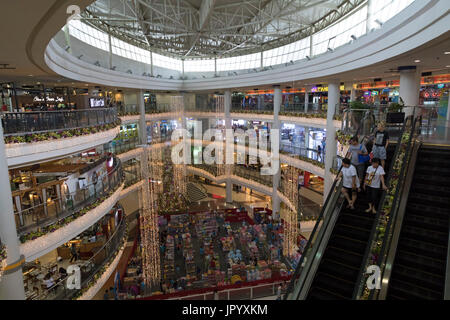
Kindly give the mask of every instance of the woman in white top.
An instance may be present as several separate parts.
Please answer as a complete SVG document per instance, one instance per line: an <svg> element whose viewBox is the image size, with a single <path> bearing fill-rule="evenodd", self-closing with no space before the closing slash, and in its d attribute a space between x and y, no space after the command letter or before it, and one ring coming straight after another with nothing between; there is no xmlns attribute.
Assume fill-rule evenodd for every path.
<svg viewBox="0 0 450 320"><path fill-rule="evenodd" d="M384 179L385 172L382 166L380 166L380 161L377 157L372 160L372 165L367 168L365 181L364 188L369 187L368 193L369 197L369 207L366 212L376 213L379 201L381 190L380 186L385 190L387 190Z"/></svg>
<svg viewBox="0 0 450 320"><path fill-rule="evenodd" d="M343 180L343 186L342 191L344 195L348 202L347 208L355 209L354 207L357 197L357 191L360 187L360 181L357 175L356 169L351 163L350 159L345 158L343 161L340 176ZM350 192L352 195L352 199L350 199Z"/></svg>

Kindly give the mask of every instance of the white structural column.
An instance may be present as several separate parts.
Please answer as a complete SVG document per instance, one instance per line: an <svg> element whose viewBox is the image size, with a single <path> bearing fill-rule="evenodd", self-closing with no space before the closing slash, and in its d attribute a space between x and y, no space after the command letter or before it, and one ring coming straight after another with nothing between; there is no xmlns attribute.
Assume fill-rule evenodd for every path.
<svg viewBox="0 0 450 320"><path fill-rule="evenodd" d="M139 138L140 142L143 146L147 144L147 134L146 121L145 108L144 95L144 91L140 89L137 93L138 97L137 96L137 101L138 103L140 116L139 121Z"/></svg>
<svg viewBox="0 0 450 320"><path fill-rule="evenodd" d="M225 122L225 126L226 130L231 130L232 128L232 121L230 113L232 100L231 97L231 90L227 89L229 90L225 90L224 95L224 106ZM226 202L228 203L232 203L232 190L233 186L232 182L230 178L229 177L226 181ZM230 176L231 172L231 165L225 163L225 171L227 176ZM225 156L224 159L226 158Z"/></svg>
<svg viewBox="0 0 450 320"><path fill-rule="evenodd" d="M310 102L310 92L312 88L311 86L306 86L305 89L305 103L304 112L307 113L308 111L308 106Z"/></svg>
<svg viewBox="0 0 450 320"><path fill-rule="evenodd" d="M447 110L446 119L448 121L450 121L450 90L448 93L448 106ZM446 128L448 128L449 124L447 122Z"/></svg>
<svg viewBox="0 0 450 320"><path fill-rule="evenodd" d="M275 85L274 88L274 111L273 109L274 118L273 122L272 129L278 129L278 133L280 129L279 113L282 100L282 91L279 85ZM275 214L280 214L280 199L277 192L280 183L281 175L281 169L279 168L276 174L273 175L273 180L272 203L272 209ZM273 134L273 132L270 133Z"/></svg>
<svg viewBox="0 0 450 320"><path fill-rule="evenodd" d="M403 100L406 107L404 110L406 117L413 114L414 106L417 106L419 104L420 84L421 75L419 70L414 66L410 67L400 67L400 84L399 95Z"/></svg>
<svg viewBox="0 0 450 320"><path fill-rule="evenodd" d="M347 91L351 91L350 97L350 101L355 101L356 99L356 89L354 88L352 83L350 82L344 84L344 90Z"/></svg>
<svg viewBox="0 0 450 320"><path fill-rule="evenodd" d="M340 89L340 82L337 80L331 80L328 85L328 100L327 123L326 141L325 160L325 165L324 188L324 203L331 188L333 181L333 177L330 171L331 167L332 169L334 159L337 154L336 129L333 123L335 112L335 106L339 103Z"/></svg>
<svg viewBox="0 0 450 320"><path fill-rule="evenodd" d="M366 33L369 33L372 28L373 30L373 23L374 21L372 13L373 13L375 2L374 0L368 0L367 5L367 18L366 29Z"/></svg>
<svg viewBox="0 0 450 320"><path fill-rule="evenodd" d="M0 238L2 242L6 247L7 253L7 266L0 280L0 300L25 300L25 296L22 271L22 265L25 260L20 254L20 250L13 210L12 195L9 181L9 177L2 126L0 126L0 179L1 183L0 202Z"/></svg>

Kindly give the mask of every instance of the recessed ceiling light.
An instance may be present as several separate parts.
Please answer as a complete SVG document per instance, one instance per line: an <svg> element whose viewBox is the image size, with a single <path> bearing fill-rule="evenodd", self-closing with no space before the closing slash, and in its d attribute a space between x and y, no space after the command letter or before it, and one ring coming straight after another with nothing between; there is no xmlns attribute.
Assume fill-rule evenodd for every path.
<svg viewBox="0 0 450 320"><path fill-rule="evenodd" d="M422 61L418 59L417 59L413 61L416 63L420 63Z"/></svg>
<svg viewBox="0 0 450 320"><path fill-rule="evenodd" d="M446 55L450 55L450 51L447 51L443 53Z"/></svg>
<svg viewBox="0 0 450 320"><path fill-rule="evenodd" d="M450 68L450 65L447 65L446 68Z"/></svg>

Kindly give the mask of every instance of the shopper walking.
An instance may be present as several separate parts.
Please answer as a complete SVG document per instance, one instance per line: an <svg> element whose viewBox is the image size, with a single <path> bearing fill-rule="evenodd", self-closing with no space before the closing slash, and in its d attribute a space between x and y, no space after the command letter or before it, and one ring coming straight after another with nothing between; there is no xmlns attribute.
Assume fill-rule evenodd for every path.
<svg viewBox="0 0 450 320"><path fill-rule="evenodd" d="M370 159L369 155L368 157L368 152L365 146L359 143L357 135L350 140L349 152L351 152L351 163L354 167L355 166L360 183L362 185L365 174L366 168L366 164Z"/></svg>
<svg viewBox="0 0 450 320"><path fill-rule="evenodd" d="M78 254L77 252L75 243L72 243L71 248L71 256L70 263L74 261L77 261L78 259Z"/></svg>
<svg viewBox="0 0 450 320"><path fill-rule="evenodd" d="M384 123L380 122L378 125L377 131L374 134L374 143L372 151L373 153L373 158L377 158L381 160L381 165L384 169L385 165L385 161L387 156L387 152L386 151L388 147L389 143L389 136L388 132L385 131L385 127Z"/></svg>
<svg viewBox="0 0 450 320"><path fill-rule="evenodd" d="M368 193L369 199L369 208L365 211L375 213L378 206L381 191L381 187L383 190L387 190L384 179L385 172L382 166L380 166L380 159L374 158L372 161L372 165L367 168L367 173L365 179L364 188L369 187Z"/></svg>
<svg viewBox="0 0 450 320"><path fill-rule="evenodd" d="M360 183L355 166L352 165L350 159L344 157L341 171L340 176L343 180L343 187L342 191L348 203L347 208L354 210L354 205L356 201L357 197L357 191L360 187ZM350 200L350 194L352 198Z"/></svg>
<svg viewBox="0 0 450 320"><path fill-rule="evenodd" d="M275 300L281 300L282 291L282 287L280 283L277 289L277 299Z"/></svg>

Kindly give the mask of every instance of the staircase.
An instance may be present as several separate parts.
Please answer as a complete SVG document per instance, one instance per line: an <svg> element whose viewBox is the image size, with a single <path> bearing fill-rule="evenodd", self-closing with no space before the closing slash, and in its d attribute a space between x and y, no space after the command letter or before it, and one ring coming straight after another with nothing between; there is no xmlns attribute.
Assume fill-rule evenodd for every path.
<svg viewBox="0 0 450 320"><path fill-rule="evenodd" d="M193 202L197 202L207 198L207 194L199 184L192 182L188 182L187 185L187 200L192 203Z"/></svg>
<svg viewBox="0 0 450 320"><path fill-rule="evenodd" d="M356 286L358 277L375 218L375 214L364 212L369 207L366 193L360 193L355 204L355 210L347 209L347 202L345 201L328 242L327 247L321 260L307 296L307 300L333 300L352 299L353 293ZM394 156L395 146L390 146L387 151L387 159L385 167L385 172L390 167L390 160Z"/></svg>
<svg viewBox="0 0 450 320"><path fill-rule="evenodd" d="M440 300L444 299L445 280L449 226L450 202L450 149L440 149L422 146L419 151L413 179L400 235L386 299L394 300L423 299Z"/></svg>

